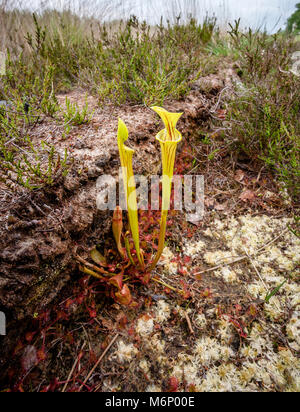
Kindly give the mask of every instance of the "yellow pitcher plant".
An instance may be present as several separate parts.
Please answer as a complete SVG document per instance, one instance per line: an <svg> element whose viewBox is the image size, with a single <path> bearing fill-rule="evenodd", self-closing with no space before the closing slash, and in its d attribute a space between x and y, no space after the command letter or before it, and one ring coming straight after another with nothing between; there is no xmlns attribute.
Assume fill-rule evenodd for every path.
<svg viewBox="0 0 300 412"><path fill-rule="evenodd" d="M170 205L171 190L177 145L182 139L182 135L176 128L177 122L183 113L171 113L162 108L154 106L152 108L161 118L166 128L162 130L156 135L156 139L160 142L161 150L163 178L162 179L162 206L160 228L160 233L157 253L151 265L148 270L152 270L156 265L163 253L166 232L167 218ZM139 245L139 232L136 193L136 189L132 165L133 150L125 146L124 143L128 138L128 131L126 126L123 121L119 118L118 137L118 145L120 154L121 164L123 172L123 180L127 203L128 208L129 222L138 259L143 268L144 266L144 260Z"/></svg>
<svg viewBox="0 0 300 412"><path fill-rule="evenodd" d="M132 160L134 152L134 150L129 148L124 144L128 137L128 130L124 122L119 118L118 129L118 145L122 170L124 189L126 200L128 212L129 223L131 230L133 240L137 255L138 260L142 267L144 267L144 262L139 243L139 235L138 214L137 207L136 188L132 164Z"/></svg>
<svg viewBox="0 0 300 412"><path fill-rule="evenodd" d="M174 172L174 168L177 145L182 139L182 135L176 128L177 122L183 113L171 113L162 108L154 106L152 108L161 118L166 128L162 130L156 135L156 138L159 142L161 147L162 169L163 176L162 177L162 206L159 241L157 253L149 269L151 270L155 267L161 256L164 248L167 220L168 213L170 206L171 189L173 176Z"/></svg>

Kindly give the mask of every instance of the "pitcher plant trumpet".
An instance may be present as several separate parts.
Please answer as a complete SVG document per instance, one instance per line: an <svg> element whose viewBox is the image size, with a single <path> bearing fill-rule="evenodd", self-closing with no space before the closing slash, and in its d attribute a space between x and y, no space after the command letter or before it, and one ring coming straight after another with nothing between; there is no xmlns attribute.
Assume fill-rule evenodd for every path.
<svg viewBox="0 0 300 412"><path fill-rule="evenodd" d="M157 253L149 269L152 270L158 262L162 254L164 247L168 212L170 208L170 204L172 181L174 172L174 168L177 145L182 139L182 135L176 128L177 122L183 113L171 113L160 107L155 106L151 108L161 117L166 129L161 130L156 136L156 140L158 140L161 147L162 169L163 176L162 177L162 205L159 240Z"/></svg>
<svg viewBox="0 0 300 412"><path fill-rule="evenodd" d="M137 206L136 187L132 164L132 160L134 152L134 150L128 147L124 144L128 137L128 130L124 122L119 118L118 127L118 135L117 135L121 166L122 168L123 182L126 201L128 212L128 218L133 240L137 255L138 261L144 269L144 262L139 243L139 232L138 215Z"/></svg>

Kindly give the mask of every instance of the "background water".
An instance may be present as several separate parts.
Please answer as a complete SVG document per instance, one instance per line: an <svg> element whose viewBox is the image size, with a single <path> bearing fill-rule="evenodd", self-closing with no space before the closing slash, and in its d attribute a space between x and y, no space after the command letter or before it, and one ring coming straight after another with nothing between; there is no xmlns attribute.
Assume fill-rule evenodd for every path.
<svg viewBox="0 0 300 412"><path fill-rule="evenodd" d="M182 18L186 18L190 14L201 21L207 14L211 16L215 15L221 25L225 26L228 22L241 17L243 26L255 28L266 28L270 33L284 27L287 19L294 12L296 3L300 0L48 0L42 1L38 0L24 1L24 4L28 7L35 10L47 8L70 8L82 14L86 14L101 18L103 20L109 20L125 18L132 14L153 24L159 23L161 16L166 20L174 21L175 17L181 14Z"/></svg>

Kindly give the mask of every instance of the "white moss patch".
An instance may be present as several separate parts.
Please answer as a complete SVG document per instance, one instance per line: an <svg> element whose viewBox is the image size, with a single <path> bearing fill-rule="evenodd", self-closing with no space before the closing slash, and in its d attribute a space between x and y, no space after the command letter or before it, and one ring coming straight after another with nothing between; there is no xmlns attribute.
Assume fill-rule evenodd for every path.
<svg viewBox="0 0 300 412"><path fill-rule="evenodd" d="M179 354L179 357L178 362L173 368L171 372L171 376L173 376L177 378L179 382L183 382L184 380L187 385L194 385L198 383L199 381L199 368L196 364L192 362L181 354Z"/></svg>
<svg viewBox="0 0 300 412"><path fill-rule="evenodd" d="M139 318L137 323L136 330L137 333L142 336L146 336L153 332L154 325L154 321L153 318L148 315L144 315L140 318Z"/></svg>
<svg viewBox="0 0 300 412"><path fill-rule="evenodd" d="M205 248L206 244L202 241L196 241L198 242L193 242L186 245L183 249L183 254L190 257L196 257L205 250Z"/></svg>
<svg viewBox="0 0 300 412"><path fill-rule="evenodd" d="M142 371L146 374L150 373L149 372L150 366L148 361L144 359L140 361L139 366Z"/></svg>
<svg viewBox="0 0 300 412"><path fill-rule="evenodd" d="M218 251L208 252L204 254L204 259L207 264L214 266L216 266L222 263L223 264L229 263L233 260L232 257L232 253L228 251L216 250Z"/></svg>
<svg viewBox="0 0 300 412"><path fill-rule="evenodd" d="M195 318L195 322L198 327L202 329L204 329L206 327L207 323L206 316L203 314L197 314Z"/></svg>
<svg viewBox="0 0 300 412"><path fill-rule="evenodd" d="M167 321L170 317L171 313L171 306L164 300L160 300L157 302L157 306L155 312L155 321L159 323L163 323Z"/></svg>
<svg viewBox="0 0 300 412"><path fill-rule="evenodd" d="M162 391L160 387L158 385L152 384L148 386L145 391L148 392L160 392Z"/></svg>
<svg viewBox="0 0 300 412"><path fill-rule="evenodd" d="M230 344L232 341L234 337L234 330L233 326L229 321L228 317L224 315L223 316L219 321L218 324L217 335L220 340L222 344Z"/></svg>
<svg viewBox="0 0 300 412"><path fill-rule="evenodd" d="M158 263L159 266L163 266L164 270L168 272L170 274L176 274L178 270L178 263L175 261L173 261L175 257L175 256L171 250L167 247L165 247L162 255L159 262Z"/></svg>
<svg viewBox="0 0 300 412"><path fill-rule="evenodd" d="M123 340L119 341L117 346L117 350L114 357L117 357L120 363L130 362L137 354L138 353L138 349L132 344L125 344Z"/></svg>
<svg viewBox="0 0 300 412"><path fill-rule="evenodd" d="M292 317L289 322L286 329L287 331L288 338L295 342L300 350L300 311L295 311L292 316Z"/></svg>
<svg viewBox="0 0 300 412"><path fill-rule="evenodd" d="M152 392L166 390L166 381L172 377L177 378L180 391L191 390L213 392L254 392L259 391L300 392L300 361L296 356L300 349L300 288L296 265L299 261L300 241L289 231L284 232L283 237L278 237L293 220L284 218L279 219L265 216L252 217L247 215L239 218L232 217L223 221L217 219L204 234L209 238L208 246L201 241L186 241L183 255L201 260L210 266L222 265L207 274L206 279L216 283L216 288L212 287L212 299L204 302L201 296L196 295L198 305L179 303L177 299L160 300L152 305L148 315L144 315L137 320L136 331L139 336L139 349L147 351L147 357L137 358L138 350L132 345L118 344L118 359L123 363L135 360L137 370L147 376L149 380L145 385L145 391ZM177 263L173 262L175 255L166 247L160 266L161 273L177 273ZM221 297L222 290L217 291L217 286L225 282L228 293L228 299L222 308L222 299L214 303L214 294L218 292ZM286 282L267 304L265 301L266 295L285 281ZM235 258L245 255L245 249L251 257L252 263L247 258L235 265L230 264ZM188 315L195 332L193 334L187 326L186 314ZM242 337L238 335L239 330L236 324L243 326L243 330L247 335ZM253 316L249 311L251 303L255 307ZM213 239L218 239L218 247L214 247ZM274 242L265 248L262 247L276 238ZM219 306L226 311L220 316ZM239 310L234 307L237 303L241 305ZM235 299L235 289L239 295ZM236 317L237 323L231 322Z"/></svg>
<svg viewBox="0 0 300 412"><path fill-rule="evenodd" d="M200 365L208 366L210 364L220 360L227 361L230 357L234 355L234 354L231 348L225 345L220 344L216 339L208 337L202 337L196 344L195 349L194 347L194 352L196 356L197 362Z"/></svg>
<svg viewBox="0 0 300 412"><path fill-rule="evenodd" d="M165 342L164 340L160 338L159 334L155 334L151 339L149 342L149 345L153 351L158 354L164 354L165 352Z"/></svg>
<svg viewBox="0 0 300 412"><path fill-rule="evenodd" d="M227 283L234 283L239 281L239 280L235 272L228 267L226 266L225 266L221 268L221 269L214 272L214 275L221 278Z"/></svg>

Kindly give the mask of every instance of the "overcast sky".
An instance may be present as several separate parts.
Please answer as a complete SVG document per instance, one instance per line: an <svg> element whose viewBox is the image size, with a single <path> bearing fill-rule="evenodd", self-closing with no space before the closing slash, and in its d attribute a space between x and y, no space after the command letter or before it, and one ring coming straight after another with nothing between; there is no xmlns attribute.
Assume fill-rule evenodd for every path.
<svg viewBox="0 0 300 412"><path fill-rule="evenodd" d="M272 31L284 26L288 17L291 15L295 8L296 3L300 0L215 0L135 0L136 4L135 8L136 14L148 20L159 20L161 13L166 17L171 17L174 10L181 10L184 14L190 10L193 14L197 14L200 19L207 11L209 15L215 14L220 22L232 21L241 17L243 25L257 28L265 25L268 31Z"/></svg>
<svg viewBox="0 0 300 412"><path fill-rule="evenodd" d="M44 7L53 5L62 7L71 3L73 8L76 3L83 10L89 10L95 17L98 14L106 17L106 19L128 17L133 14L142 19L146 19L151 24L158 23L162 14L165 19L170 18L181 11L184 16L189 12L201 19L206 13L217 16L220 23L228 22L241 17L244 26L250 26L254 28L262 27L266 27L268 31L277 31L280 27L284 27L287 19L295 10L295 6L300 0L43 0ZM26 4L37 5L40 0L31 0L31 2L26 1Z"/></svg>

